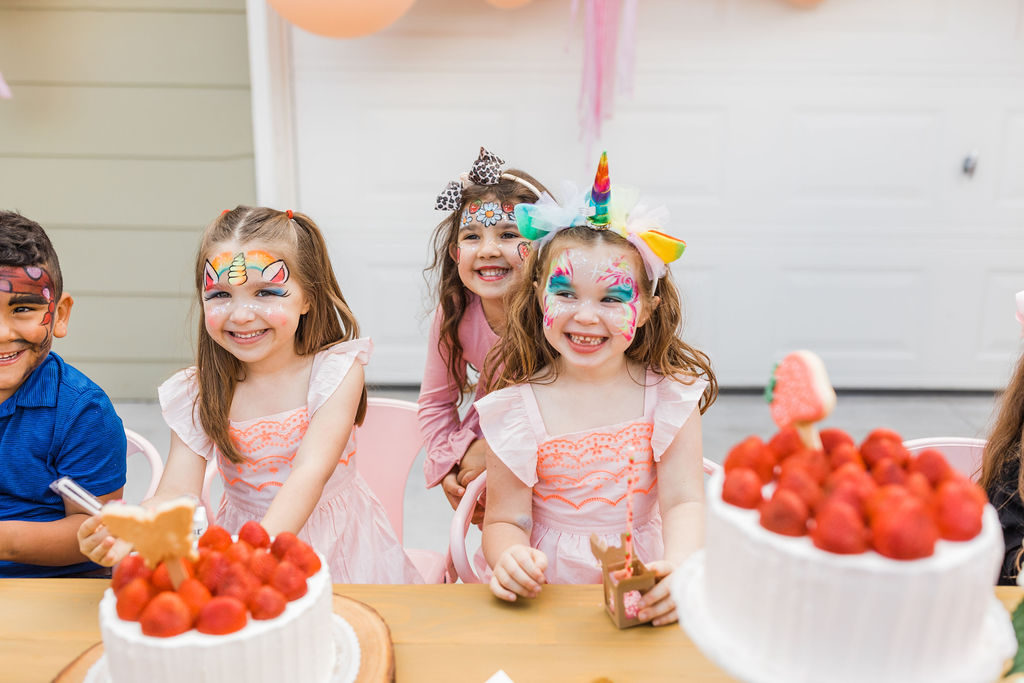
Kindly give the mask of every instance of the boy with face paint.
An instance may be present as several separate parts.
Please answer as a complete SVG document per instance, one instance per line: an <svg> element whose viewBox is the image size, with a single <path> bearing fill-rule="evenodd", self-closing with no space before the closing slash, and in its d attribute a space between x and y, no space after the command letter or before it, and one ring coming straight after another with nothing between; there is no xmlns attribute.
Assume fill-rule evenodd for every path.
<svg viewBox="0 0 1024 683"><path fill-rule="evenodd" d="M60 496L49 489L49 482L67 475L104 501L120 498L126 478L126 441L122 423L102 389L50 350L54 337L65 337L73 300L64 290L57 254L40 225L14 212L0 211L0 577L34 577L82 575L104 570L89 561L79 551L76 533L86 515L66 507Z"/></svg>

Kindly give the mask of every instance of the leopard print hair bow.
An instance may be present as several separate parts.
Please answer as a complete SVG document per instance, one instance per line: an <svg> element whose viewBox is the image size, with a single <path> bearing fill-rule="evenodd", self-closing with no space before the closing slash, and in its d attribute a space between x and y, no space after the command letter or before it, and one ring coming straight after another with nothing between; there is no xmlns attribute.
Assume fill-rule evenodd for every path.
<svg viewBox="0 0 1024 683"><path fill-rule="evenodd" d="M457 210L461 204L463 188L470 184L485 185L496 185L501 178L504 161L481 146L479 156L472 166L468 173L463 173L458 180L450 181L438 196L435 203L435 209L449 211Z"/></svg>

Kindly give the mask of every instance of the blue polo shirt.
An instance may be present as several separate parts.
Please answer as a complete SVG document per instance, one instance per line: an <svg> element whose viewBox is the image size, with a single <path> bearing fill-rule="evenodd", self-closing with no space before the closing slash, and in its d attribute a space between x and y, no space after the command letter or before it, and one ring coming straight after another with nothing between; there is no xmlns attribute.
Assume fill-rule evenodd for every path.
<svg viewBox="0 0 1024 683"><path fill-rule="evenodd" d="M82 373L51 352L10 398L0 404L0 520L51 521L65 517L64 503L60 496L49 489L49 483L62 476L69 476L96 496L108 494L124 486L126 479L126 440L122 423L105 392ZM87 562L61 567L40 566L0 561L0 577L38 577L67 575L98 569L97 565Z"/></svg>

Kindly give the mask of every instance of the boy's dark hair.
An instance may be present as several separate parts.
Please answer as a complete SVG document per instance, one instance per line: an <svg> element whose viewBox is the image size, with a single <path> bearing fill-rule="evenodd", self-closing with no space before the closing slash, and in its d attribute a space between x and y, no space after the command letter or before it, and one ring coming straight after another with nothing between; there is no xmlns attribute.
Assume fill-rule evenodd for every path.
<svg viewBox="0 0 1024 683"><path fill-rule="evenodd" d="M62 276L56 251L42 227L37 223L13 211L0 210L0 266L38 266L46 269L55 287L55 300L60 298L63 288Z"/></svg>

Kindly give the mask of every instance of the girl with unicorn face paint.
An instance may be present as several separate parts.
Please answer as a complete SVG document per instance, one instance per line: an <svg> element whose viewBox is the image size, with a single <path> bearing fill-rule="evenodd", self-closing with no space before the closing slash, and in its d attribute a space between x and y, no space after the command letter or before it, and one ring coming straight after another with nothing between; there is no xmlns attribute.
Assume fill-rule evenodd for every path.
<svg viewBox="0 0 1024 683"><path fill-rule="evenodd" d="M373 346L368 338L359 338L358 325L335 279L324 238L313 220L301 213L240 206L215 218L203 235L195 270L196 297L204 313L199 325L196 367L176 373L158 389L164 417L171 429L171 448L154 501L186 494L199 495L207 466L216 466L224 482L224 497L213 521L234 535L249 520L260 521L271 537L285 531L297 534L327 559L334 583L423 583L397 539L384 510L356 469L354 427L362 422L367 404L362 371ZM110 536L94 516L79 529L79 545L82 553L105 566L119 561L130 549L126 543Z"/></svg>
<svg viewBox="0 0 1024 683"><path fill-rule="evenodd" d="M493 594L505 600L537 596L544 583L601 583L603 569L591 552L590 535L595 532L610 546L620 546L620 534L631 530L632 551L658 577L667 576L702 544L704 505L700 416L717 397L717 385L708 356L681 340L681 302L666 264L680 257L686 244L661 231L666 212L639 205L635 193L609 185L606 155L602 156L594 186L577 206L560 207L548 196L515 210L521 234L535 241L520 284L509 296L506 333L488 358L485 372L495 390L475 403L482 430L490 446L483 540ZM659 582L639 600L634 616L659 626L677 620L668 581Z"/></svg>
<svg viewBox="0 0 1024 683"><path fill-rule="evenodd" d="M434 261L427 269L436 275L437 305L430 334L426 362L419 400L419 420L426 447L425 475L428 488L440 484L453 509L457 507L467 484L483 472L487 444L480 430L476 412L471 408L460 417L460 405L467 394L483 395L483 383L473 384L469 374L481 371L484 360L506 325L505 294L519 282L523 262L530 253L531 243L520 234L514 215L516 205L534 203L546 188L525 171L504 168L502 160L481 147L480 154L469 171L448 184L436 200L435 209L451 212L436 228L433 239ZM478 506L474 522L482 520L482 506Z"/></svg>

